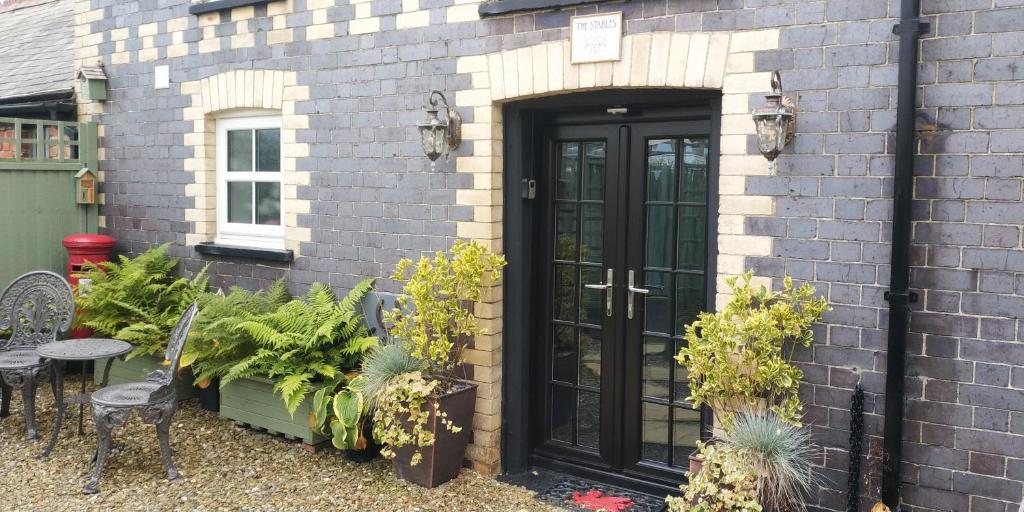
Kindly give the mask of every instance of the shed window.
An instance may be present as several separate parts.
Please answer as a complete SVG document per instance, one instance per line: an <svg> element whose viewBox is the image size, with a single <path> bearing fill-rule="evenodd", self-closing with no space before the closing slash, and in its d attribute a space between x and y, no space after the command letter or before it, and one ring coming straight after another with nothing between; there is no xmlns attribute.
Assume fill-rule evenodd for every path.
<svg viewBox="0 0 1024 512"><path fill-rule="evenodd" d="M280 118L275 116L260 116L220 119L217 123L217 207L218 231L216 244L278 249L283 248L283 238L281 198L281 153Z"/></svg>

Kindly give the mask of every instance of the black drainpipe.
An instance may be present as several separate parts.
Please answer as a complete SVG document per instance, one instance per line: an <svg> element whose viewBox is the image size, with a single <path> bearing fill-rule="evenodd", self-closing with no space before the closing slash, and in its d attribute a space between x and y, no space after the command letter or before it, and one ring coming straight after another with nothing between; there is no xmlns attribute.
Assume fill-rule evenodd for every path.
<svg viewBox="0 0 1024 512"><path fill-rule="evenodd" d="M918 298L909 289L911 230L911 215L915 145L915 115L917 84L918 36L929 28L919 20L920 0L902 0L900 22L893 30L899 35L899 54L894 179L890 289L886 294L889 305L889 316L883 441L882 482L882 500L894 512L900 511L900 474L904 403L904 385L906 356L905 347L909 324L909 304Z"/></svg>

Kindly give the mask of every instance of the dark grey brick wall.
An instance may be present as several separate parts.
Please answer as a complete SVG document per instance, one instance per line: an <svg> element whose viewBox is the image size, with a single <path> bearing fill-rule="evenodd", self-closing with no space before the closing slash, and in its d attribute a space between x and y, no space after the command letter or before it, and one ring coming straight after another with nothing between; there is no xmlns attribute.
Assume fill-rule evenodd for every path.
<svg viewBox="0 0 1024 512"><path fill-rule="evenodd" d="M774 237L772 257L748 258L747 265L768 277L790 276L812 282L834 307L819 327L816 347L796 354L807 375L801 393L807 405L807 418L823 451L824 487L812 497L813 510L842 510L845 500L850 395L858 380L865 386L870 455L864 460L865 473L877 476L885 381L887 308L883 295L888 283L895 105L897 0L641 0L451 24L442 23L449 0L420 0L431 12L432 27L399 31L386 28L382 33L304 42L304 26L312 22L303 0L294 0L295 13L287 16L297 42L268 47L264 45L271 22L258 7L256 47L197 55L194 48L201 35L194 19L185 35L194 55L167 60L173 82L196 80L225 70L254 68L295 70L312 97L297 108L310 116L310 129L300 132L300 142L309 142L311 155L297 165L313 179L299 196L313 200L312 213L299 219L314 235L291 268L215 260L215 282L255 287L286 273L296 289L318 279L343 289L362 276L385 275L398 258L449 245L457 221L470 219L471 209L455 205L455 190L472 187L471 176L454 173L452 164L430 171L412 128L430 89L465 89L471 77L455 73L456 58L566 38L569 15L622 9L628 32L781 29L780 49L755 53L756 71L780 69L786 89L799 101L797 137L780 160L778 175L748 179L748 194L777 196L775 216L747 218L746 233ZM919 156L916 160L912 285L923 299L915 305L909 342L904 477L905 510L1017 512L1024 478L1024 257L1021 246L1024 127L1024 8L1019 0L922 0L923 12L933 29L920 43ZM119 249L134 252L164 240L184 244L184 209L192 205L182 192L191 175L183 171L183 137L191 125L182 122L181 108L189 104L176 90L152 91L152 62L108 65L111 99L99 121L106 125L104 170L108 231L122 241ZM186 0L90 0L94 8L105 6L108 16L92 24L94 32L132 26L128 49L137 48L134 26L188 15ZM341 34L354 11L342 2L327 11ZM861 486L865 504L877 495L877 477ZM205 263L195 253L182 253L193 270ZM234 33L234 24L222 22L217 33Z"/></svg>

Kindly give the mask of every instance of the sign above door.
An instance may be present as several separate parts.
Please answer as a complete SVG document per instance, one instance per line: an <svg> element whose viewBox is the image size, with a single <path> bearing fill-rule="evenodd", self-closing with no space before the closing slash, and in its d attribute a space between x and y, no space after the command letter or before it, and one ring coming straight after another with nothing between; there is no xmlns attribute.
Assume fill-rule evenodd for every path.
<svg viewBox="0 0 1024 512"><path fill-rule="evenodd" d="M571 64L577 64L611 61L617 61L621 59L621 45L623 30L622 12L614 12L589 15L575 16L570 19L570 32Z"/></svg>

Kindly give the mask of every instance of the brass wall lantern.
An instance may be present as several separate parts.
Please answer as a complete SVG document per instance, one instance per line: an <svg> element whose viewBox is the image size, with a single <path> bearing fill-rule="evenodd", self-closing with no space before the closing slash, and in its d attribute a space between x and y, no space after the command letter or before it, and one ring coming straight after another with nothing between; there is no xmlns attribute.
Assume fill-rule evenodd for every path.
<svg viewBox="0 0 1024 512"><path fill-rule="evenodd" d="M461 127L462 121L460 116L448 103L442 92L436 90L431 92L429 100L430 107L426 110L427 116L426 120L418 124L422 147L427 157L431 160L432 169L437 159L443 154L447 159L450 152L456 149L461 141ZM445 120L440 119L438 115L440 108L445 111Z"/></svg>
<svg viewBox="0 0 1024 512"><path fill-rule="evenodd" d="M766 95L766 105L753 111L752 115L755 125L759 150L769 162L769 171L774 172L776 168L776 159L783 149L793 138L795 131L795 104L790 98L783 95L780 75L776 70L771 77L772 94Z"/></svg>

